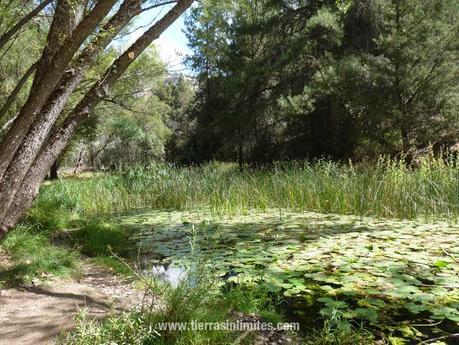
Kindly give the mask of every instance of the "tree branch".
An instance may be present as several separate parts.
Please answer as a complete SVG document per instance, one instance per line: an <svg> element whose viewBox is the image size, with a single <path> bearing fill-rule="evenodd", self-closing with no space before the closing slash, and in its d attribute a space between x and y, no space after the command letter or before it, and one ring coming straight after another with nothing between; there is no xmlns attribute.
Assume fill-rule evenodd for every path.
<svg viewBox="0 0 459 345"><path fill-rule="evenodd" d="M160 7L166 5L176 3L179 1L177 0L173 1L168 1L161 3L152 5L143 9L142 8L142 12L148 11L152 9Z"/></svg>
<svg viewBox="0 0 459 345"><path fill-rule="evenodd" d="M23 76L19 81L14 89L0 110L0 120L4 117L12 104L18 95L22 88L29 78L34 72L37 66L37 62L35 62L26 72Z"/></svg>
<svg viewBox="0 0 459 345"><path fill-rule="evenodd" d="M30 12L8 31L2 36L0 38L0 51L4 46L17 32L43 9L54 0L45 0L43 2Z"/></svg>

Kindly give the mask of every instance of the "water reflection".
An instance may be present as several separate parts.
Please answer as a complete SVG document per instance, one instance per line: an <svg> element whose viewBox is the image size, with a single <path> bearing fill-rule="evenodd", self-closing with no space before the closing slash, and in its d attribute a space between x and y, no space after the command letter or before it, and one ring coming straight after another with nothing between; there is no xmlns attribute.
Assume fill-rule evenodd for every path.
<svg viewBox="0 0 459 345"><path fill-rule="evenodd" d="M150 268L146 273L151 276L156 277L160 279L169 283L173 287L177 287L181 281L182 282L187 279L187 272L184 268L178 267L174 267L170 265L155 265Z"/></svg>

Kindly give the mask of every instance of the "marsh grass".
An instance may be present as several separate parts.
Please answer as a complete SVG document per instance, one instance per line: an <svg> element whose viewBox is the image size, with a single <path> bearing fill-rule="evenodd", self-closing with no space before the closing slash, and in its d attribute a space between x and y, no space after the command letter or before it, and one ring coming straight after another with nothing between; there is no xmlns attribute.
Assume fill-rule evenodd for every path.
<svg viewBox="0 0 459 345"><path fill-rule="evenodd" d="M13 266L2 270L0 280L4 282L20 282L42 275L65 275L72 271L77 264L78 253L82 253L118 272L125 273L123 267L110 258L109 249L121 256L128 255L130 245L127 230L114 222L111 216L143 209L201 210L219 215L245 213L250 210L263 211L278 208L280 216L283 209L298 211L309 210L326 213L349 214L393 218L424 218L428 221L443 217L457 223L459 212L459 166L431 158L423 161L418 168L412 169L398 162L382 158L373 165L355 165L327 161L286 163L262 169L247 170L241 173L234 164L222 163L210 163L201 167L179 168L164 164L153 164L146 168L134 168L118 173L64 178L55 182L45 184L23 224L17 227L2 244L2 248L9 253ZM53 246L51 238L61 232L65 232L73 238L66 248Z"/></svg>
<svg viewBox="0 0 459 345"><path fill-rule="evenodd" d="M373 165L357 165L323 161L279 164L265 169L247 170L241 173L234 164L210 163L200 167L178 168L163 164L154 164L146 168L135 168L116 174L98 174L89 179L67 178L43 187L39 197L28 216L33 222L49 227L62 227L63 219L74 219L113 214L147 208L183 210L192 209L205 209L217 214L231 214L244 213L252 209L262 211L273 208L286 209L297 211L310 210L319 212L410 219L423 217L431 220L437 218L457 219L459 212L459 168L442 160L431 159L423 161L418 168L412 169L398 162L382 158ZM50 221L50 213L54 220Z"/></svg>
<svg viewBox="0 0 459 345"><path fill-rule="evenodd" d="M82 224L82 226L71 234L73 244L78 247L79 252L90 257L99 257L108 256L113 253L120 256L125 257L129 255L132 245L129 240L129 235L128 231L117 224L111 223L105 220L101 219L97 221L93 219Z"/></svg>

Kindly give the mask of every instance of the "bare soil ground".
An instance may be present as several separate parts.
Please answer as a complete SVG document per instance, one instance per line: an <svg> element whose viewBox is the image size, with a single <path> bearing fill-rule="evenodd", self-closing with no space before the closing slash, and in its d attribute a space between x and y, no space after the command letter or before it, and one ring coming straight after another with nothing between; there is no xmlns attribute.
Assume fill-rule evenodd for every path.
<svg viewBox="0 0 459 345"><path fill-rule="evenodd" d="M90 264L85 264L82 268L82 274L81 279L74 281L53 280L43 284L34 284L13 289L6 289L0 290L0 345L32 344L36 345L53 344L53 338L66 331L70 330L74 325L74 317L81 309L86 309L88 317L97 318L102 318L112 311L118 311L129 308L137 303L141 297L139 292L134 289L128 282L103 269Z"/></svg>

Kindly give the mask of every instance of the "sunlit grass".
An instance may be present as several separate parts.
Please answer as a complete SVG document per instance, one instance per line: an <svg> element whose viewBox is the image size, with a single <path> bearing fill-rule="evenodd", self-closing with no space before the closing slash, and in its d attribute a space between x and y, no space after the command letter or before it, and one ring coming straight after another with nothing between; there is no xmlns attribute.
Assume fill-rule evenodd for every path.
<svg viewBox="0 0 459 345"><path fill-rule="evenodd" d="M177 168L164 164L154 164L147 168L133 168L128 171L116 174L96 175L89 179L67 178L43 187L39 197L29 215L34 221L49 227L49 213L63 210L66 218L90 217L129 211L139 208L150 208L183 210L190 209L206 209L219 214L243 213L251 209L263 211L272 208L296 210L309 210L327 213L364 215L413 219L420 217L457 219L459 212L459 168L440 160L426 160L419 168L413 169L394 161L381 159L374 165L353 165L327 161L280 164L268 169L247 170L241 174L234 164L211 163L201 167Z"/></svg>
<svg viewBox="0 0 459 345"><path fill-rule="evenodd" d="M41 279L52 276L66 276L75 273L78 266L78 260L76 252L66 248L54 246L46 235L37 231L33 228L20 226L10 233L1 244L1 248L8 253L11 263L9 267L0 267L0 286L4 285L8 286L24 283L30 284L33 279L37 277Z"/></svg>

